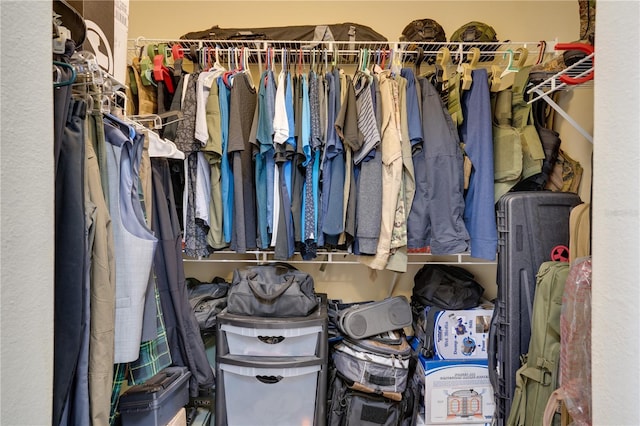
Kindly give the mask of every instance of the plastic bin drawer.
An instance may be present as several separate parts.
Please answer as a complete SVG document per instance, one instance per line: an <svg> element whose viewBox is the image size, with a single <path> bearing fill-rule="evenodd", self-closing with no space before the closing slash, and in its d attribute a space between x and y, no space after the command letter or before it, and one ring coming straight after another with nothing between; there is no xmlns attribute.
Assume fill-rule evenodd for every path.
<svg viewBox="0 0 640 426"><path fill-rule="evenodd" d="M218 367L221 374L218 380L223 382L224 394L224 403L223 408L226 413L216 413L216 417L226 415L226 423L230 426L286 426L313 425L316 411L316 393L321 370L321 364L288 368L268 368L243 366L220 363Z"/></svg>
<svg viewBox="0 0 640 426"><path fill-rule="evenodd" d="M320 325L308 327L274 329L241 327L223 323L220 328L227 343L230 355L265 356L316 356L319 343L322 336L323 329Z"/></svg>

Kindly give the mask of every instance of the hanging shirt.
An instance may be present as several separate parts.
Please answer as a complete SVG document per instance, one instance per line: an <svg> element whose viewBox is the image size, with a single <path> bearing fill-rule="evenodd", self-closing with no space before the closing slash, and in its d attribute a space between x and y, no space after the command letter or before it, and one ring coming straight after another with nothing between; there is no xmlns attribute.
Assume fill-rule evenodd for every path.
<svg viewBox="0 0 640 426"><path fill-rule="evenodd" d="M280 150L284 151L283 145L288 138L288 123L287 112L285 103L286 77L286 73L284 67L279 74L277 83L274 106L274 114L272 127L273 131L274 155L274 163L275 161L276 151ZM274 178L272 184L274 188L273 211L271 220L273 225L271 239L271 246L275 247L278 236L278 230L280 211L280 205L281 201L279 188L280 176L280 167L275 166L274 169Z"/></svg>
<svg viewBox="0 0 640 426"><path fill-rule="evenodd" d="M401 76L406 79L406 116L408 127L408 135L412 146L423 143L420 96L420 90L413 70L409 68L401 68Z"/></svg>
<svg viewBox="0 0 640 426"><path fill-rule="evenodd" d="M494 174L491 109L487 73L485 69L477 69L472 71L472 84L470 90L464 92L462 96L462 111L465 118L460 128L460 135L467 154L473 165L468 188L465 198L464 220L470 236L470 248L472 257L485 259L493 261L496 257L497 247L497 232L493 191L493 178Z"/></svg>
<svg viewBox="0 0 640 426"><path fill-rule="evenodd" d="M255 200L256 194L255 190L254 169L252 162L252 148L249 142L252 124L256 106L256 91L247 73L238 73L233 78L233 82L230 94L230 105L228 150L231 155L234 184L234 223L231 244L231 248L237 252L243 253L250 249L257 249L257 233Z"/></svg>
<svg viewBox="0 0 640 426"><path fill-rule="evenodd" d="M207 145L209 138L209 134L206 119L206 106L212 84L214 84L216 79L222 71L220 69L215 71L211 71L201 72L198 76L196 84L196 106L195 129L194 137L203 146Z"/></svg>
<svg viewBox="0 0 640 426"><path fill-rule="evenodd" d="M221 185L221 193L223 212L223 234L225 243L229 244L231 241L233 225L233 207L234 203L233 194L233 177L231 168L229 163L228 146L229 120L229 100L230 90L224 83L222 77L217 78L220 113L222 154L221 155L221 175L220 179Z"/></svg>
<svg viewBox="0 0 640 426"><path fill-rule="evenodd" d="M343 213L345 170L343 145L339 137L335 128L335 123L337 114L340 110L341 105L340 100L341 87L340 82L339 69L333 70L333 82L334 86L333 97L328 100L333 103L333 113L328 114L328 121L331 127L327 141L326 150L325 154L327 171L330 175L329 189L326 212L324 217L323 226L323 231L325 234L325 243L331 245L337 245L339 236L344 231Z"/></svg>
<svg viewBox="0 0 640 426"><path fill-rule="evenodd" d="M256 128L255 140L251 140L256 146L256 153L254 157L255 165L255 179L257 200L257 212L259 240L259 247L264 250L269 246L270 234L273 227L273 206L274 174L275 162L274 158L273 129L276 88L273 71L268 70L263 72L260 78L260 84L258 93L257 118L254 122Z"/></svg>
<svg viewBox="0 0 640 426"><path fill-rule="evenodd" d="M209 137L206 146L202 148L211 170L210 183L211 181L210 193L209 216L209 231L207 237L208 244L215 249L223 249L227 244L224 239L223 222L224 215L223 208L221 180L222 170L221 172L222 151L222 128L219 89L217 81L222 71L217 74L216 80L212 82L206 104L206 123Z"/></svg>
<svg viewBox="0 0 640 426"><path fill-rule="evenodd" d="M380 138L374 110L371 89L372 80L370 80L370 76L362 72L358 72L354 77L353 86L358 113L357 118L358 129L362 135L362 144L357 148L353 158L354 164L359 164L369 153L373 149L375 149L380 142Z"/></svg>
<svg viewBox="0 0 640 426"><path fill-rule="evenodd" d="M311 138L312 131L311 124L311 112L309 86L308 76L303 74L301 77L302 82L301 137L302 149L305 157L302 165L305 169L301 214L302 218L302 237L301 254L305 260L311 259L315 257L315 253L313 245L315 238L314 198L313 197L313 162L314 158L312 153Z"/></svg>
<svg viewBox="0 0 640 426"><path fill-rule="evenodd" d="M416 184L416 192L407 223L409 250L424 250L430 246L431 253L440 255L461 253L467 251L469 237L463 218L464 205L463 192L463 159L459 144L458 133L436 89L427 79L421 78L420 83L422 91L423 113L423 149L413 155Z"/></svg>

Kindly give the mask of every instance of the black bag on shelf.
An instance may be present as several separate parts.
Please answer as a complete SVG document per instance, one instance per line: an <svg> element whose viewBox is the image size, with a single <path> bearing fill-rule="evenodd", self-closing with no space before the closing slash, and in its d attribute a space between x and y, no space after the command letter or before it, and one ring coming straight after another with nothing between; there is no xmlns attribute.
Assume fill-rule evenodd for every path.
<svg viewBox="0 0 640 426"><path fill-rule="evenodd" d="M386 37L367 26L355 23L341 23L325 25L306 25L275 27L251 28L221 28L217 25L205 30L190 32L179 37L184 40L272 40L295 41L347 41L351 42L364 41L388 41Z"/></svg>
<svg viewBox="0 0 640 426"><path fill-rule="evenodd" d="M439 264L426 264L414 275L414 285L412 297L412 303L424 306L433 306L450 310L458 310L469 309L478 306L484 290L482 286L474 279L474 275L461 267Z"/></svg>
<svg viewBox="0 0 640 426"><path fill-rule="evenodd" d="M315 293L313 278L308 273L301 271L286 263L277 262L268 264L253 266L234 270L231 287L228 292L227 311L232 314L252 316L273 317L296 317L307 316L317 308L318 300Z"/></svg>

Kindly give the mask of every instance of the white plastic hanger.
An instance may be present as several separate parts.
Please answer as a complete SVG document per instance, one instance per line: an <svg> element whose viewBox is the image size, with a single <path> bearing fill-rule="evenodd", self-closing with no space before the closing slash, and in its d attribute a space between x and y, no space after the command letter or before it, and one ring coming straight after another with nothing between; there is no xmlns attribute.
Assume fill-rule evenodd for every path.
<svg viewBox="0 0 640 426"><path fill-rule="evenodd" d="M148 151L150 157L160 157L184 160L185 158L185 154L177 148L176 144L170 140L161 138L157 133L147 129L147 133L149 140L149 146Z"/></svg>

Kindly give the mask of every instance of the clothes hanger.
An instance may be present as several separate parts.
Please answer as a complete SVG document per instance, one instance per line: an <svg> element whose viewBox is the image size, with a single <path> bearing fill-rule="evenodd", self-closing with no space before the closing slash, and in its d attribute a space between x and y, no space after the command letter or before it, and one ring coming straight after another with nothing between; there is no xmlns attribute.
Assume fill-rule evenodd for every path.
<svg viewBox="0 0 640 426"><path fill-rule="evenodd" d="M174 71L173 76L177 77L181 76L182 72L182 66L183 62L184 54L182 47L178 44L174 44L171 48L171 54L173 61L174 67Z"/></svg>
<svg viewBox="0 0 640 426"><path fill-rule="evenodd" d="M416 75L420 75L420 71L421 65L424 60L424 51L421 46L416 48L417 54L416 59L414 65L415 73Z"/></svg>
<svg viewBox="0 0 640 426"><path fill-rule="evenodd" d="M160 137L156 132L146 129L149 140L149 145L148 149L149 157L157 158L158 157L185 160L185 153L178 149L177 145L173 142L167 139Z"/></svg>
<svg viewBox="0 0 640 426"><path fill-rule="evenodd" d="M71 85L75 82L77 77L77 73L74 66L70 64L64 62L58 61L53 61L53 65L58 67L65 68L71 71L71 74L68 80L59 82L54 81L53 86L55 88Z"/></svg>
<svg viewBox="0 0 640 426"><path fill-rule="evenodd" d="M475 69L480 57L480 50L476 47L472 47L467 55L470 61L460 64L460 66L462 75L461 80L461 84L462 90L470 90L472 83L472 71Z"/></svg>
<svg viewBox="0 0 640 426"><path fill-rule="evenodd" d="M508 64L507 66L502 73L500 77L500 78L504 78L507 75L511 73L515 73L519 70L518 68L514 66L514 53L512 49L507 49L507 50L503 55L503 59L504 59L508 56Z"/></svg>
<svg viewBox="0 0 640 426"><path fill-rule="evenodd" d="M376 53L376 60L372 67L373 74L377 74L383 71L384 69L384 64L386 53L384 50L377 50ZM371 76L370 81L372 81L372 77Z"/></svg>
<svg viewBox="0 0 640 426"><path fill-rule="evenodd" d="M503 55L505 58L507 54L509 58L509 64L496 79L495 88L492 83L491 89L494 93L503 90L512 86L514 82L516 73L524 66L528 57L528 50L519 46L514 52L512 49L508 49ZM515 59L517 54L517 60Z"/></svg>
<svg viewBox="0 0 640 426"><path fill-rule="evenodd" d="M492 65L491 68L491 73L489 85L490 87L490 91L495 93L496 92L500 91L501 85L501 80L500 73L501 75L500 69L501 71L500 66L496 65Z"/></svg>
<svg viewBox="0 0 640 426"><path fill-rule="evenodd" d="M402 53L401 51L394 51L396 52L392 53L391 59L390 66L391 75L395 77L395 76L400 75L401 70L402 66L402 61L401 57Z"/></svg>
<svg viewBox="0 0 640 426"><path fill-rule="evenodd" d="M228 61L228 71L224 72L222 76L224 84L231 89L232 85L233 76L242 70L238 62L238 53L236 48L229 48ZM232 56L235 59L234 63L232 68L231 61Z"/></svg>
<svg viewBox="0 0 640 426"><path fill-rule="evenodd" d="M136 115L128 116L133 122L142 123L150 122L154 124L152 124L151 129L161 129L163 126L162 121L162 117L157 114L146 114L144 115ZM144 126L146 129L150 127Z"/></svg>
<svg viewBox="0 0 640 426"><path fill-rule="evenodd" d="M528 58L528 50L522 47L517 47L516 52L518 55L518 59L516 63L516 68L517 66L518 70L522 69L525 65Z"/></svg>
<svg viewBox="0 0 640 426"><path fill-rule="evenodd" d="M542 63L546 49L546 41L542 40L538 43L537 47L539 48L538 53L538 55L535 64L539 64Z"/></svg>
<svg viewBox="0 0 640 426"><path fill-rule="evenodd" d="M441 47L436 56L435 68L436 70L436 81L441 87L445 87L445 83L447 82L449 77L447 68L452 64L451 61L450 50L446 47Z"/></svg>

